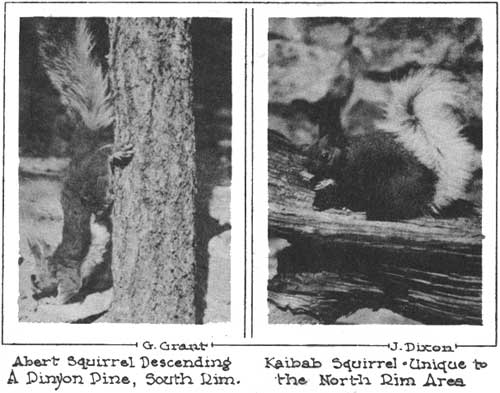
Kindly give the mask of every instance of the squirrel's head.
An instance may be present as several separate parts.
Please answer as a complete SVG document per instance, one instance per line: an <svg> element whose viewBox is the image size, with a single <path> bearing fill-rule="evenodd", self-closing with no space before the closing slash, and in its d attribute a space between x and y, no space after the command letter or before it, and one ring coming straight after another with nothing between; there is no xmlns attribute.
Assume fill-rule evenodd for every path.
<svg viewBox="0 0 500 393"><path fill-rule="evenodd" d="M335 178L340 170L340 166L343 154L342 146L334 143L330 140L329 136L323 136L314 144L310 146L307 152L307 158L305 165L307 171L314 175L315 179L319 180L327 178Z"/></svg>
<svg viewBox="0 0 500 393"><path fill-rule="evenodd" d="M28 245L35 262L34 272L31 276L31 282L34 298L39 298L47 296L54 296L57 292L57 281L55 275L55 270L52 268L53 264L51 263L52 255L51 246L43 240L39 239L28 239Z"/></svg>

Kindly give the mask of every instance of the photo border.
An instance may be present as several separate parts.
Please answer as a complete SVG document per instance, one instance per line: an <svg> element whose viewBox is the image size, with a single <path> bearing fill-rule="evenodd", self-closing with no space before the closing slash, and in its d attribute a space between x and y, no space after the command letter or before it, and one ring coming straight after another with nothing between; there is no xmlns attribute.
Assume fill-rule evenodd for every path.
<svg viewBox="0 0 500 393"><path fill-rule="evenodd" d="M244 232L242 245L244 258L242 301L241 321L236 321L233 311L235 291L234 270L231 275L231 328L239 333L220 337L225 343L214 344L214 346L248 346L365 347L385 347L389 344L321 343L309 343L305 342L289 343L269 340L268 329L276 325L282 328L287 325L261 324L262 313L267 320L267 256L261 260L262 250L258 250L259 243L254 237L254 229L262 227L253 209L259 210L259 201L254 199L255 192L254 182L259 183L261 173L257 170L254 178L255 165L261 159L255 157L254 146L262 148L261 141L254 133L254 128L259 130L254 121L254 90L262 81L262 76L254 71L254 60L262 54L259 49L256 54L253 44L249 55L247 39L249 35L254 44L255 19L255 11L266 13L266 7L270 6L283 7L287 5L299 5L315 7L346 5L387 5L404 4L433 5L495 5L496 24L496 38L495 55L496 59L495 114L496 144L495 157L495 267L494 288L495 298L494 323L494 344L457 344L457 347L498 347L498 149L498 2L460 2L456 1L442 2L433 1L417 2L385 2L367 1L357 2L257 1L209 1L187 2L178 1L162 2L99 2L95 1L83 2L23 1L25 2L4 2L4 45L3 110L2 205L2 254L1 345L116 345L137 346L137 342L120 344L106 343L36 343L6 342L4 327L4 293L5 261L4 257L5 201L5 148L6 74L7 4L51 4L57 6L64 4L100 5L105 4L115 5L126 4L155 5L165 7L177 4L188 5L233 5L237 11L244 14L244 35L245 39L244 62L244 108L242 112L243 124L244 136L243 152L244 162L242 170L245 174L244 187ZM324 336L339 335L346 330L338 325L327 325L314 330ZM234 67L232 71L233 83L233 142L235 134L236 115L234 117L235 103L234 85L235 71ZM264 292L265 302L262 308L262 264L265 271ZM211 324L196 326L195 335L205 334L204 329ZM233 238L235 231L232 225L231 270L236 269L233 260ZM233 19L233 62L235 57L235 19ZM241 332L246 339L259 338L259 343L249 339L237 344ZM290 325L297 329L295 336L304 336L300 325ZM232 179L235 180L236 168L232 166ZM231 204L237 196L231 191ZM409 332L407 337L415 337L415 333ZM370 329L374 325L360 325ZM251 229L249 234L246 228L249 224ZM68 323L61 326L68 329ZM259 266L255 265L255 260L259 261ZM177 325L184 329L187 325ZM247 198L249 189L251 198ZM485 298L483 293L483 311ZM256 119L260 116L258 109ZM250 156L250 167L247 163ZM263 88L267 91L267 83ZM422 328L432 328L430 325ZM259 307L258 313L255 307Z"/></svg>
<svg viewBox="0 0 500 393"><path fill-rule="evenodd" d="M242 172L246 164L243 153L246 149L247 128L243 120L246 108L243 107L242 95L244 82L243 74L247 72L243 59L244 48L237 47L241 39L246 39L242 26L245 19L245 9L235 6L226 8L222 11L216 8L217 2L203 2L203 6L190 2L174 2L170 3L150 2L146 4L142 2L57 2L51 1L29 2L12 2L4 2L3 121L2 214L2 246L1 345L41 346L46 345L71 346L138 346L138 342L145 336L153 338L162 338L167 330L169 338L188 341L203 336L205 340L215 340L238 339L246 327L242 325L245 300L241 284L244 277L241 259L247 260L247 255L242 253L244 238L245 216L243 212L244 202L247 198L243 180L236 175ZM5 293L16 292L7 289L5 278L14 269L19 277L18 267L6 266L5 241L5 210L6 202L11 210L18 210L18 184L16 179L17 190L9 194L5 194L6 162L6 127L10 122L18 124L18 111L8 111L5 99L7 91L17 93L19 80L17 68L12 66L18 59L8 60L10 47L15 47L19 39L19 32L14 31L21 17L37 17L35 16L100 17L178 17L223 18L231 19L232 29L231 41L232 115L232 140L231 217L231 244L230 249L231 277L230 289L231 293L230 318L228 322L217 322L201 324L152 324L102 323L82 324L18 322L17 294L10 299ZM18 163L7 162L10 168L6 175L17 178ZM14 30L10 31L9 23L11 19L15 19ZM16 89L9 89L9 80L18 85ZM125 10L117 7L124 4L134 6ZM16 223L13 227L18 228L19 223L16 212ZM15 205L9 200L5 197L17 200ZM12 113L8 123L6 113ZM14 150L12 140L8 148ZM6 73L15 74L6 79ZM17 156L17 145L13 154ZM18 278L14 286L18 289ZM16 249L20 246L18 237ZM18 107L17 99L12 99ZM115 327L120 326L119 333Z"/></svg>
<svg viewBox="0 0 500 393"><path fill-rule="evenodd" d="M494 185L495 192L494 203L495 207L494 230L492 224L485 228L483 219L483 236L488 230L487 237L494 236L494 245L488 246L489 251L494 253L492 260L495 276L489 281L494 287L493 292L486 292L484 244L483 239L482 304L483 324L479 326L467 325L394 325L373 324L341 325L330 324L326 325L268 323L268 314L261 315L255 326L259 333L265 331L265 345L274 346L388 346L387 342L398 341L422 340L444 342L452 340L452 344L458 347L498 347L498 341L498 2L343 2L339 3L329 2L322 3L316 2L310 7L311 3L300 2L304 7L286 9L275 3L273 7L256 7L258 18L257 23L261 28L270 18L305 17L412 17L481 17L483 21L482 44L489 40L489 53L495 52L493 58L488 60L488 64L495 72L495 78L491 73L491 79L495 80L494 116L495 137L490 137L490 142L495 139L495 150L490 159L494 157L495 165L494 175L495 185L491 184L493 177L489 176L490 191ZM267 266L264 272L261 266L256 283L258 295L265 290L265 298L261 295L256 301L257 309L267 307L267 277L268 271ZM257 59L265 57L255 68L256 75L263 75L268 55L261 49L267 46L267 36L260 32L256 46L262 50L256 55ZM256 177L261 184L257 188L256 195L260 195L263 187L263 175L267 179L267 154L266 159L256 163ZM493 17L486 13L493 11L492 7L483 7L478 11L478 4L493 5L496 17L494 24L495 36L494 45L492 34L485 32L485 18L492 25ZM259 103L264 101L267 106L267 96L268 80L261 77L257 83ZM269 260L262 250L268 239L261 235L254 250L258 261ZM267 128L268 123L267 114L256 119L256 129ZM267 223L267 210L258 209L255 221ZM361 15L352 12L361 5L373 5ZM483 81L483 94L486 90L485 82L488 66L484 62ZM287 343L279 338L295 336L294 344ZM464 8L474 6L475 13L464 15ZM393 7L393 5L415 5L411 10ZM268 142L261 136L254 144L260 146ZM337 337L333 343L325 343L324 338L330 336ZM486 309L493 311L489 315L490 321L484 323ZM355 343L361 337L370 337L367 343ZM261 196L256 206L261 206L267 196L267 192L265 196ZM262 113L264 105L260 104L255 113ZM345 7L337 8L339 4L350 5L349 12ZM490 117L493 129L493 111L486 113ZM387 14L387 8L381 9L390 4L392 13ZM477 340L484 337L486 332L488 337L478 343ZM494 293L494 306L489 304ZM415 8L419 8L419 13L415 13ZM443 7L448 14L443 15ZM439 15L435 14L436 10L441 11ZM486 98L493 100L491 94ZM450 4L457 5L451 9ZM487 60L484 52L483 59Z"/></svg>

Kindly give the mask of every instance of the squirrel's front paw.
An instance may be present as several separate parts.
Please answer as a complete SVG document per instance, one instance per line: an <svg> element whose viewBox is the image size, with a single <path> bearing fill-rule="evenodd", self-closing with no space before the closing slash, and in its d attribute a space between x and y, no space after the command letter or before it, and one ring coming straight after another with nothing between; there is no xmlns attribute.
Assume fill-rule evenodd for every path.
<svg viewBox="0 0 500 393"><path fill-rule="evenodd" d="M119 150L113 153L109 160L110 166L113 171L116 167L123 168L129 164L132 159L134 155L134 144L126 144Z"/></svg>
<svg viewBox="0 0 500 393"><path fill-rule="evenodd" d="M339 207L337 191L337 185L335 181L331 179L325 179L315 184L314 188L315 194L313 204L313 209L321 211L326 210L332 208L337 208Z"/></svg>
<svg viewBox="0 0 500 393"><path fill-rule="evenodd" d="M334 187L336 184L334 180L332 179L325 179L315 184L314 189L314 191L319 191L327 188L328 187Z"/></svg>

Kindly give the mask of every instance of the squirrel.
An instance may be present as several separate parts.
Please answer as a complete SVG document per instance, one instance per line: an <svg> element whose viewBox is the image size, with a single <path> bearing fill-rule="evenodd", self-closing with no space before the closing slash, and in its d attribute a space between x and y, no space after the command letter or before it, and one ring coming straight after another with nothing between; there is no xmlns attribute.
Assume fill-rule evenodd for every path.
<svg viewBox="0 0 500 393"><path fill-rule="evenodd" d="M128 164L134 153L130 145L113 154L112 137L114 114L107 76L102 67L93 57L94 39L85 19L76 19L72 39L56 40L43 23L38 26L39 46L39 56L50 81L59 94L61 101L75 125L71 143L71 159L63 183L61 198L64 219L61 242L52 253L48 244L37 241L27 240L36 263L36 274L31 275L32 286L35 298L57 295L56 302L62 304L77 301L90 292L101 291L112 287L111 266L111 212L113 203L111 182L113 169Z"/></svg>
<svg viewBox="0 0 500 393"><path fill-rule="evenodd" d="M332 207L366 212L367 220L397 220L414 218L426 215L443 216L454 214L457 210L473 212L474 204L467 200L467 190L474 177L481 172L482 123L470 113L466 84L451 72L437 67L421 66L414 62L387 73L367 71L360 50L355 48L340 66L326 96L312 105L319 127L319 140L307 149L306 176L316 192L314 207L321 210ZM355 94L357 84L365 87L369 99L364 99L362 94Z"/></svg>

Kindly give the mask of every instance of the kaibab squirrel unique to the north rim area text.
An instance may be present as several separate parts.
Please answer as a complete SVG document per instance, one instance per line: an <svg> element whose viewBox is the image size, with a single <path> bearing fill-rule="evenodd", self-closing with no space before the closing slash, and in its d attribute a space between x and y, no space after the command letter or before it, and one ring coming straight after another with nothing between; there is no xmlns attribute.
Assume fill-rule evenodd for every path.
<svg viewBox="0 0 500 393"><path fill-rule="evenodd" d="M466 85L453 73L439 67L424 67L411 63L389 73L378 72L375 76L389 77L380 81L364 70L365 64L358 48L351 48L339 69L326 96L308 107L319 125L320 139L308 149L307 171L314 176L311 181L316 191L315 206L320 209L334 207L366 212L368 219L381 220L409 219L425 215L439 216L456 213L457 209L474 211L473 204L466 195L473 179L481 174L482 123L479 117L471 113L471 105ZM356 95L357 85L363 85L369 96L375 90L379 92L378 100L365 100ZM296 101L293 105L308 106L304 101Z"/></svg>
<svg viewBox="0 0 500 393"><path fill-rule="evenodd" d="M55 40L42 21L39 26L39 52L42 63L50 80L60 95L60 100L75 125L71 143L72 149L72 156L64 181L61 197L64 219L62 240L52 254L46 244L29 240L29 245L37 263L37 272L31 276L35 296L39 297L56 295L58 303L67 303L75 300L89 292L110 288L112 284L110 267L111 251L111 222L110 217L112 202L110 194L110 172L114 165L124 165L133 157L130 146L113 155L112 144L113 110L109 93L107 77L98 61L93 58L92 53L94 46L93 37L84 19L76 19L72 39Z"/></svg>

